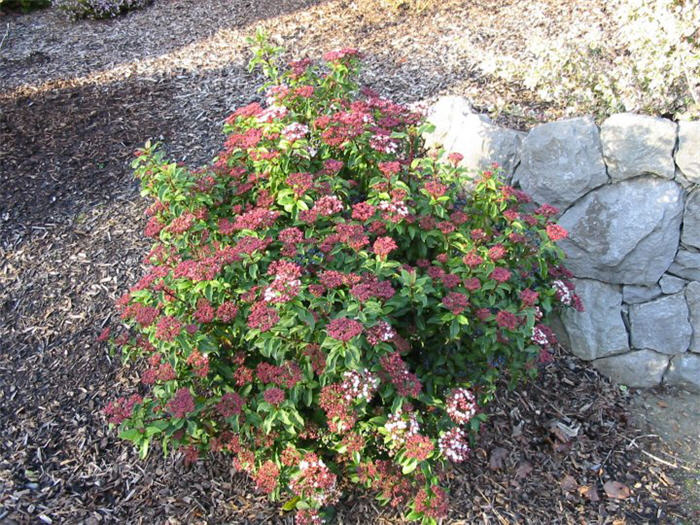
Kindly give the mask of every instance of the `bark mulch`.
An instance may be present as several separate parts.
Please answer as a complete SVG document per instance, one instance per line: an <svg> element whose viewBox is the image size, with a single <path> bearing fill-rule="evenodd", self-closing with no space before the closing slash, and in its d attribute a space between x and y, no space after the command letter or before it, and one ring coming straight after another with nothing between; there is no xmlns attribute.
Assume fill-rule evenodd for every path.
<svg viewBox="0 0 700 525"><path fill-rule="evenodd" d="M0 523L291 523L292 518L266 502L241 475L233 472L227 457L211 457L186 468L178 455L165 459L154 453L145 462L108 430L100 411L135 376L94 339L113 316L113 301L140 276L147 244L141 235L144 206L128 167L132 151L150 137L165 142L173 158L195 165L208 161L221 142L220 123L231 109L254 98L260 79L246 71L245 39L261 23L290 50L290 56L314 55L341 45L358 46L367 53L366 82L400 101L430 100L439 94L454 92L473 97L477 106L489 110L500 97L518 101L528 114L501 114L500 123L522 128L534 119L551 119L559 108L543 105L521 87L500 85L483 73L456 44L460 38L494 52L506 46L516 49L531 31L554 31L568 23L606 23L603 10L583 17L564 0L527 4L513 0L435 3L424 11L386 11L381 1L271 1L157 0L152 7L112 21L69 23L52 11L0 17L0 218ZM693 470L644 427L628 418L632 395L609 384L583 363L561 352L536 381L517 391L505 392L487 409L491 416L468 463L451 471L452 523L689 523L698 519L684 504L680 479ZM400 517L352 491L337 512L342 523L396 523ZM516 24L518 15L536 22Z"/></svg>

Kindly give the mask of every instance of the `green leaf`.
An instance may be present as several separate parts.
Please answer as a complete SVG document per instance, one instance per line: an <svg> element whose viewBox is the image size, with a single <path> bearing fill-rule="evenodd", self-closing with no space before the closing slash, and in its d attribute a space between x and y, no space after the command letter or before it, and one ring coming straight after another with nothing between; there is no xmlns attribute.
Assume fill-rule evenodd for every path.
<svg viewBox="0 0 700 525"><path fill-rule="evenodd" d="M149 448L150 440L146 439L141 442L139 453L140 459L144 459L147 457Z"/></svg>
<svg viewBox="0 0 700 525"><path fill-rule="evenodd" d="M297 503L301 500L300 496L296 496L286 502L282 507L282 511L288 512L296 509L297 507Z"/></svg>
<svg viewBox="0 0 700 525"><path fill-rule="evenodd" d="M142 438L143 434L140 429L126 429L119 432L119 437L122 439L135 442L140 440Z"/></svg>
<svg viewBox="0 0 700 525"><path fill-rule="evenodd" d="M418 465L418 461L414 459L411 459L408 463L404 465L402 469L402 473L405 475L412 473L416 469Z"/></svg>

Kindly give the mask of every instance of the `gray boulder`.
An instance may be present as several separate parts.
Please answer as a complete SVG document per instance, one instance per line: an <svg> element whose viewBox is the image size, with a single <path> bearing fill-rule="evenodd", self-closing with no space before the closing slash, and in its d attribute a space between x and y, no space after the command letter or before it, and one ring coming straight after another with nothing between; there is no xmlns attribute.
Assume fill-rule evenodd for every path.
<svg viewBox="0 0 700 525"><path fill-rule="evenodd" d="M678 149L675 156L675 161L685 178L690 182L696 184L700 184L700 121L680 121L678 131Z"/></svg>
<svg viewBox="0 0 700 525"><path fill-rule="evenodd" d="M577 356L585 360L592 360L609 355L618 354L629 350L628 337L621 314L622 296L619 286L607 284L596 280L580 279L574 279L576 290L584 305L586 311L580 312L570 309L561 312L560 317L568 336L571 351Z"/></svg>
<svg viewBox="0 0 700 525"><path fill-rule="evenodd" d="M520 154L521 161L513 178L537 203L546 203L564 209L591 190L609 182L602 156L602 152L598 127L591 117L585 117L558 121L537 126L530 131L523 141Z"/></svg>
<svg viewBox="0 0 700 525"><path fill-rule="evenodd" d="M700 353L700 282L694 281L688 284L685 290L686 301L687 301L689 312L689 320L693 331L693 335L690 346L690 351Z"/></svg>
<svg viewBox="0 0 700 525"><path fill-rule="evenodd" d="M641 350L599 359L593 362L594 367L604 375L619 383L632 387L651 387L660 384L664 373L667 369L670 357L650 350Z"/></svg>
<svg viewBox="0 0 700 525"><path fill-rule="evenodd" d="M569 237L558 244L567 254L567 265L575 275L615 283L653 286L672 263L679 241L683 207L683 191L677 183L652 177L641 177L636 179L604 186L587 194L562 215L558 223L569 231Z"/></svg>
<svg viewBox="0 0 700 525"><path fill-rule="evenodd" d="M447 153L456 152L464 156L460 164L463 167L476 170L489 168L496 161L503 169L506 175L511 176L519 160L519 149L524 133L494 125L487 116L475 113L466 99L462 97L450 96L441 98L430 108L427 119L436 127L433 132L424 134L425 144L428 149L435 149L442 145Z"/></svg>
<svg viewBox="0 0 700 525"><path fill-rule="evenodd" d="M673 262L668 269L668 273L689 280L700 281L700 253L687 250L680 248Z"/></svg>
<svg viewBox="0 0 700 525"><path fill-rule="evenodd" d="M696 248L700 248L700 188L689 194L685 204L683 220L683 227L681 237L681 241L685 244ZM700 158L700 149L698 149L697 154Z"/></svg>
<svg viewBox="0 0 700 525"><path fill-rule="evenodd" d="M662 293L662 289L657 283L651 286L635 285L623 285L623 301L628 304L634 304L643 303L659 297Z"/></svg>
<svg viewBox="0 0 700 525"><path fill-rule="evenodd" d="M645 174L651 174L673 180L675 173L675 167L673 155L676 139L676 124L666 119L629 113L614 114L601 124L601 138L604 158L608 168L608 173L613 181L619 181Z"/></svg>
<svg viewBox="0 0 700 525"><path fill-rule="evenodd" d="M688 319L689 313L687 304L683 292L663 297L647 303L631 305L629 311L631 330L631 344L633 348L655 350L660 353L671 354L681 353L688 350L692 334L692 329Z"/></svg>
<svg viewBox="0 0 700 525"><path fill-rule="evenodd" d="M700 355L694 354L685 354L673 357L669 367L663 379L664 384L682 386L694 392L700 393Z"/></svg>
<svg viewBox="0 0 700 525"><path fill-rule="evenodd" d="M686 280L673 276L669 274L664 274L661 278L659 282L660 287L663 293L668 295L675 294L683 290L687 282Z"/></svg>

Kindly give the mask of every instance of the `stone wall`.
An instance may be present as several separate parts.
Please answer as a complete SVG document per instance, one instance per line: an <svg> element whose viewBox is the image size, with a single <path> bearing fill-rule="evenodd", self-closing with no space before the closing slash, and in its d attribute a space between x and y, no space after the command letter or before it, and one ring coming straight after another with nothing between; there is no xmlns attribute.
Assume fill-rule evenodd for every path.
<svg viewBox="0 0 700 525"><path fill-rule="evenodd" d="M431 108L428 118L437 128L425 137L428 148L441 145L448 151L456 151L464 155L463 167L483 169L496 160L515 184L530 194L537 203L549 203L560 208L559 223L569 231L569 237L560 244L568 256L567 267L574 273L577 292L584 302L585 312L566 311L562 314L563 336L570 351L616 381L629 386L646 387L667 383L700 390L700 122L674 122L660 118L627 113L612 115L598 127L590 116L542 124L525 133L496 126L485 116L473 112L466 98L444 97Z"/></svg>

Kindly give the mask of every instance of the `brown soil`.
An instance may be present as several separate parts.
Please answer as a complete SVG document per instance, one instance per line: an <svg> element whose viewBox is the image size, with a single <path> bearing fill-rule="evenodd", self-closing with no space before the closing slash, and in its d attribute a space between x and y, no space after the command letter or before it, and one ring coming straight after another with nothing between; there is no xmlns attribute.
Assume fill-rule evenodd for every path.
<svg viewBox="0 0 700 525"><path fill-rule="evenodd" d="M0 39L8 30L0 51L0 470L0 521L4 523L222 523L291 523L291 518L256 494L245 478L233 472L226 457L212 457L186 468L178 456L164 459L154 454L144 463L108 430L99 410L134 376L93 339L113 316L113 300L138 279L147 244L142 237L144 203L127 167L134 149L150 138L165 142L173 158L196 165L208 161L220 143L220 123L230 110L255 98L259 78L246 72L245 39L261 23L296 56L314 56L339 45L358 46L368 54L365 81L386 94L405 102L431 99L442 93L465 94L486 112L505 98L526 109L515 114L501 112L500 123L523 128L533 121L553 119L561 109L545 105L519 86L505 86L482 74L467 54L455 53L460 37L493 50L521 45L529 31L554 31L568 23L605 23L603 10L583 16L563 0L526 3L510 0L435 3L423 12L383 9L380 1L271 1L157 0L153 6L113 21L69 23L52 11L0 17ZM568 355L561 354L536 382L517 392L507 392L487 409L492 416L469 463L454 470L451 485L453 506L451 523L659 523L698 522L698 513L682 490L698 467L681 457L635 417L631 397ZM398 522L398 518L366 497L351 493L337 512L340 523ZM604 483L613 479L631 488L631 496L621 501L605 495Z"/></svg>

